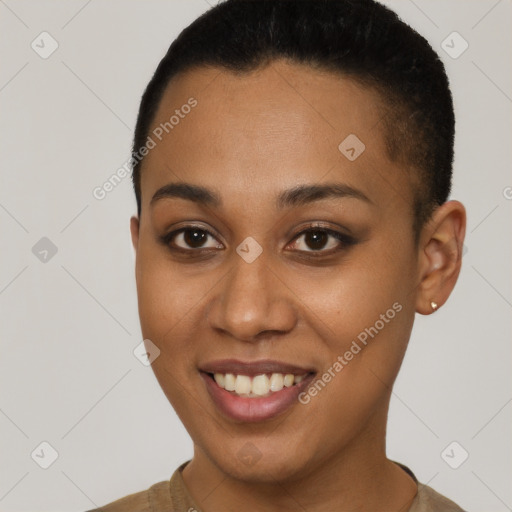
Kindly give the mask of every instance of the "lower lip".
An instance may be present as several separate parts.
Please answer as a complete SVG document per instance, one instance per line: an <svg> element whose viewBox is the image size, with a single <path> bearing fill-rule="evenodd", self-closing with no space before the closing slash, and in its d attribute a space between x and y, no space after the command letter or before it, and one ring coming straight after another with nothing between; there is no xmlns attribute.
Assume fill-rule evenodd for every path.
<svg viewBox="0 0 512 512"><path fill-rule="evenodd" d="M223 414L229 418L239 421L248 422L255 422L267 420L279 415L298 402L298 396L307 387L314 377L314 374L310 374L299 384L284 388L276 392L272 392L269 396L258 398L241 397L218 386L212 377L208 374L204 372L200 372L201 376L206 384L207 390L214 403Z"/></svg>

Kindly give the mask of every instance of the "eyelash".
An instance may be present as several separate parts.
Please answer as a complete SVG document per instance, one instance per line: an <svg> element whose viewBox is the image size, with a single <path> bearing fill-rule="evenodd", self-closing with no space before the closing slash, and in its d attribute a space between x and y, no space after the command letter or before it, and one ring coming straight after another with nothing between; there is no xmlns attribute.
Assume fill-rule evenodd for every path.
<svg viewBox="0 0 512 512"><path fill-rule="evenodd" d="M300 232L291 241L295 241L303 235L310 233L326 233L342 243L338 247L328 250L323 250L297 251L301 253L305 253L306 257L311 257L316 258L329 256L344 250L358 242L352 237L343 233L321 226L315 224ZM205 233L215 239L215 235L207 229L201 226L188 225L177 230L172 231L160 237L161 243L168 247L171 252L178 252L193 257L193 253L209 252L218 250L214 248L205 248L207 249L197 248L186 249L179 247L172 247L170 242L179 234L191 230L196 230Z"/></svg>

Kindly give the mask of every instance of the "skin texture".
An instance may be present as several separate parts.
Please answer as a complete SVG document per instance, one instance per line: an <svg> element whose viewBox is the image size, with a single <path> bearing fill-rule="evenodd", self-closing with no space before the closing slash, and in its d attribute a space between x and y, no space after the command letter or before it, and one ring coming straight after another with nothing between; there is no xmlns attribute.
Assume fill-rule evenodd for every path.
<svg viewBox="0 0 512 512"><path fill-rule="evenodd" d="M160 384L194 442L194 457L182 474L188 489L205 511L251 510L366 511L375 510L406 511L418 489L412 479L385 456L385 431L390 394L410 336L415 313L430 314L432 299L441 307L453 289L459 273L466 220L464 206L452 200L438 208L415 246L412 231L412 185L415 174L388 159L383 135L378 96L352 80L279 59L258 71L238 76L222 69L199 68L175 77L166 92L152 126L156 128L193 96L199 103L145 157L142 172L142 213L131 219L131 235L136 254L136 277L142 335L158 346L162 353L151 365ZM315 369L320 377L349 347L358 334L374 324L396 302L403 308L306 406L298 403L273 419L250 424L225 418L212 402L197 368L208 361L229 358L251 361L272 359ZM277 194L298 184L344 183L363 192L371 202L351 197L325 199L279 211L274 204ZM215 190L222 198L222 207L205 206L180 198L164 198L149 205L154 192L165 184L181 182L196 184ZM167 247L158 237L191 223L214 233L202 245L188 245L181 233ZM348 246L330 236L317 245L304 231L313 223L353 236L357 243ZM337 147L351 133L365 143L366 150L353 162L346 158ZM258 242L264 251L250 265L237 254L236 247L249 235ZM252 465L243 464L239 454L251 442L262 456ZM193 258L170 250L173 245L195 253Z"/></svg>

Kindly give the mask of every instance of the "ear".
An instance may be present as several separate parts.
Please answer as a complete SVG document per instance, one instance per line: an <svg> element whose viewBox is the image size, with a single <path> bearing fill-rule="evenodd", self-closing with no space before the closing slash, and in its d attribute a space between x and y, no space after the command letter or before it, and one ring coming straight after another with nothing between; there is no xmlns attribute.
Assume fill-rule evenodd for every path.
<svg viewBox="0 0 512 512"><path fill-rule="evenodd" d="M131 217L130 222L130 227L132 243L135 251L135 255L137 255L138 242L139 236L139 221L138 217L134 215L134 216Z"/></svg>
<svg viewBox="0 0 512 512"><path fill-rule="evenodd" d="M445 203L436 209L431 219L423 229L420 237L418 261L419 279L416 300L416 311L421 314L430 314L445 303L453 289L458 278L462 262L462 253L466 227L466 212L464 206L458 201L452 200ZM433 307L432 302L438 305Z"/></svg>

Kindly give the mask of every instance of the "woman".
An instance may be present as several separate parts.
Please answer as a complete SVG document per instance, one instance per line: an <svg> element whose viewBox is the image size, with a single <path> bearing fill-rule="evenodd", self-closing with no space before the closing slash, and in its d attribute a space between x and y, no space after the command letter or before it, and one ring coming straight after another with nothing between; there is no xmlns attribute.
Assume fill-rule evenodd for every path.
<svg viewBox="0 0 512 512"><path fill-rule="evenodd" d="M385 435L390 395L407 346L416 313L431 315L446 302L459 276L466 221L464 205L448 198L451 186L454 131L453 105L444 66L426 41L384 6L369 0L243 1L229 0L206 12L182 32L160 63L142 98L133 147L133 180L139 214L131 219L140 320L148 356L160 385L194 442L194 455L166 481L102 507L102 511L192 511L261 510L446 512L463 510L430 487L419 483L410 469L386 458Z"/></svg>

